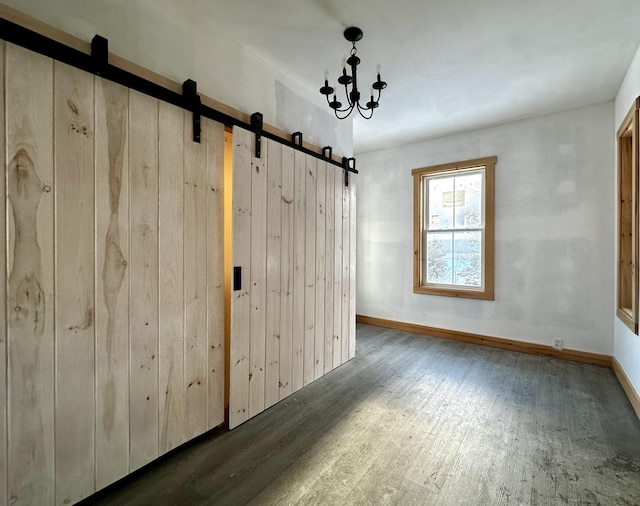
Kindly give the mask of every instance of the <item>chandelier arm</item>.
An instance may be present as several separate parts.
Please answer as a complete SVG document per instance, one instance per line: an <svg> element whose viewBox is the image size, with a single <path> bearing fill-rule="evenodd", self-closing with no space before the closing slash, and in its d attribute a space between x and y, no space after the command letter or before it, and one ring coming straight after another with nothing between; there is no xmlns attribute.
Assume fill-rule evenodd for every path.
<svg viewBox="0 0 640 506"><path fill-rule="evenodd" d="M361 107L359 103L358 102L357 107L358 111L361 116L365 119L371 119L373 115L374 109L369 109L365 107ZM370 114L367 116L362 112L365 111L370 111Z"/></svg>
<svg viewBox="0 0 640 506"><path fill-rule="evenodd" d="M352 112L354 108L354 106L351 106L351 107L344 109L337 111L339 110L334 110L335 114L338 119L344 119L348 117ZM339 112L345 112L347 113L343 116L339 116L338 113Z"/></svg>

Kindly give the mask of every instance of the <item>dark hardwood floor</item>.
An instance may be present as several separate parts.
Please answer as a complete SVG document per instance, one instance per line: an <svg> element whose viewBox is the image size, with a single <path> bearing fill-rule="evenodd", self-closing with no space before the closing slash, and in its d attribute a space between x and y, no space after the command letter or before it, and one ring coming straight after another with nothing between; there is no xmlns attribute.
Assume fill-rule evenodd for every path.
<svg viewBox="0 0 640 506"><path fill-rule="evenodd" d="M274 504L513 505L636 505L640 504L640 423L611 369L424 336L359 324L356 358L232 431L217 430L88 500L86 504L145 505Z"/></svg>

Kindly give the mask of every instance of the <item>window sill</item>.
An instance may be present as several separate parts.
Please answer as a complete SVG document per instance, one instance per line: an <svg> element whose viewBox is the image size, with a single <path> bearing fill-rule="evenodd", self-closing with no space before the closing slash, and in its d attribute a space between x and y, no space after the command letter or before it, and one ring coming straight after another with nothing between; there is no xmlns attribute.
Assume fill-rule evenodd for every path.
<svg viewBox="0 0 640 506"><path fill-rule="evenodd" d="M413 293L432 295L444 296L462 298L467 298L485 300L494 300L494 295L493 291L485 290L468 290L453 288L430 287L424 286L418 286L413 289Z"/></svg>

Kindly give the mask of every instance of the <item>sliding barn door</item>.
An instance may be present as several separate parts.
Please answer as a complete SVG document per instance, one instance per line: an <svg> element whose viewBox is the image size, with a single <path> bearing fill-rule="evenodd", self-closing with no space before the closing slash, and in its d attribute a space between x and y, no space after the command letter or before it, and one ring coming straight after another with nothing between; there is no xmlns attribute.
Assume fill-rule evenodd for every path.
<svg viewBox="0 0 640 506"><path fill-rule="evenodd" d="M232 261L234 272L231 307L229 424L232 429L355 356L355 192L354 177L345 188L342 169L271 140L262 140L260 159L255 156L255 136L243 128L233 128L233 210Z"/></svg>
<svg viewBox="0 0 640 506"><path fill-rule="evenodd" d="M0 310L2 317L0 327L0 504L72 504L144 465L186 441L224 422L223 161L224 126L203 119L201 143L193 143L191 113L8 43L0 42L0 146L4 167L0 185L0 238Z"/></svg>

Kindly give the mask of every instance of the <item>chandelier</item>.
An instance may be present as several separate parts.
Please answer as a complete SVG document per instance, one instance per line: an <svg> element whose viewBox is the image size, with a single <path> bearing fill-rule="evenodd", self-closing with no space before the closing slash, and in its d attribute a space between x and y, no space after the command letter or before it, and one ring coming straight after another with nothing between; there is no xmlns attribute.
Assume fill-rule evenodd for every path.
<svg viewBox="0 0 640 506"><path fill-rule="evenodd" d="M344 119L348 117L355 108L363 118L368 119L372 117L374 111L379 105L379 100L381 95L381 91L387 87L387 83L381 80L380 73L380 65L377 66L377 80L371 85L370 100L364 107L360 103L361 94L358 89L357 74L357 67L361 60L357 56L356 42L362 39L363 33L361 29L356 27L349 27L344 32L345 39L353 44L349 58L343 59L343 73L338 79L339 85L344 85L347 101L347 105L342 109L342 103L337 100L334 88L328 85L328 70L325 74L325 79L324 86L320 89L320 93L326 96L327 102L330 108L333 109L335 114L338 119ZM349 65L351 70L351 75L347 75L347 65ZM374 95L377 91L377 97L374 101ZM330 94L333 94L333 100L330 100ZM349 85L351 85L351 89L349 92Z"/></svg>

